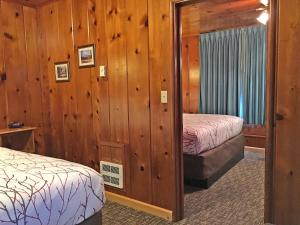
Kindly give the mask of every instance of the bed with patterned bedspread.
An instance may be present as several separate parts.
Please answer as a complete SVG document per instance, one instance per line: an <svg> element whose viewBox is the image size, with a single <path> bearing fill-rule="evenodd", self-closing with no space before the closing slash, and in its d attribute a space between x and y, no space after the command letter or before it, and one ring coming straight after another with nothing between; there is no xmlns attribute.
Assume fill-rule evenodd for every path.
<svg viewBox="0 0 300 225"><path fill-rule="evenodd" d="M99 212L105 203L104 185L102 176L94 170L85 166L59 159L20 152L0 147L0 225L71 225L78 224L88 219Z"/></svg>
<svg viewBox="0 0 300 225"><path fill-rule="evenodd" d="M206 151L213 149L218 146L222 144L228 140L240 134L242 130L243 126L243 119L235 116L225 115L199 114L183 114L183 153L193 155L198 155Z"/></svg>
<svg viewBox="0 0 300 225"><path fill-rule="evenodd" d="M244 157L244 150L245 140L241 132L243 127L243 119L234 116L224 115L196 114L183 114L183 142L184 164L184 177L186 184L198 186L204 188L208 188L224 174Z"/></svg>

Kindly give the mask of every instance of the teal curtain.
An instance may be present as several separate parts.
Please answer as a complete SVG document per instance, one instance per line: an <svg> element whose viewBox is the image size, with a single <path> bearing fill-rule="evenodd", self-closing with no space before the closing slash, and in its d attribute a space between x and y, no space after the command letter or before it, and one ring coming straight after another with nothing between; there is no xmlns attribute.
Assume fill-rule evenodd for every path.
<svg viewBox="0 0 300 225"><path fill-rule="evenodd" d="M201 70L201 95L199 107L201 113L218 114L233 115L238 116L244 119L245 123L250 124L265 124L266 65L266 27L262 25L254 26L200 34L200 40Z"/></svg>

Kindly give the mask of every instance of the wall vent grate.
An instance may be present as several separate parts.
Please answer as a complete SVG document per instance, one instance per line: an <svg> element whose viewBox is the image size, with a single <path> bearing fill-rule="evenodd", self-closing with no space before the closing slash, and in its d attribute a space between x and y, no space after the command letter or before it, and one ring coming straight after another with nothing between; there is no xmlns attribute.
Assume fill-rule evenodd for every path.
<svg viewBox="0 0 300 225"><path fill-rule="evenodd" d="M123 189L123 181L124 183L123 176L123 165L119 164L112 163L104 161L100 161L100 173L102 174L104 182L107 185L121 189Z"/></svg>

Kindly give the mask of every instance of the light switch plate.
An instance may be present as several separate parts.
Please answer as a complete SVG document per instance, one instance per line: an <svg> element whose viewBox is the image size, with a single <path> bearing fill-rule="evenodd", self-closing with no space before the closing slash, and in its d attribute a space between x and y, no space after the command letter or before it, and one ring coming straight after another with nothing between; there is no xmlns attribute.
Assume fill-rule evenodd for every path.
<svg viewBox="0 0 300 225"><path fill-rule="evenodd" d="M161 91L161 103L165 104L168 103L168 98L167 91Z"/></svg>
<svg viewBox="0 0 300 225"><path fill-rule="evenodd" d="M102 77L106 77L106 66L104 65L100 65L99 68L99 76Z"/></svg>

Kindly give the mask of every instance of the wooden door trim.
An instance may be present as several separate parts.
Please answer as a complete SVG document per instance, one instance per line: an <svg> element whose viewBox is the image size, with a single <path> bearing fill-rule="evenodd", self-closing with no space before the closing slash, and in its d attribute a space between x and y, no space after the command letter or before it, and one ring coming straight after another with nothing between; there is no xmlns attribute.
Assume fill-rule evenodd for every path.
<svg viewBox="0 0 300 225"><path fill-rule="evenodd" d="M266 122L267 131L266 138L266 156L265 179L265 198L264 219L266 223L274 223L274 209L273 205L274 195L274 182L275 138L275 110L276 85L277 43L278 9L278 0L270 0L269 10L270 18L268 29L268 48L267 71L267 87L266 94L267 104L266 115L267 113ZM184 216L184 199L183 166L182 132L182 107L181 84L181 73L180 58L181 54L180 17L180 8L184 6L202 2L207 0L172 0L173 26L173 47L174 95L174 137L175 135L174 143L175 155L176 177L176 191L180 193L176 193L176 202L175 211L173 212L174 220L181 220Z"/></svg>
<svg viewBox="0 0 300 225"><path fill-rule="evenodd" d="M266 98L267 102L266 105L267 110L266 137L266 145L265 178L265 195L264 202L265 200L264 217L265 223L275 223L274 212L275 186L274 182L275 176L275 153L276 149L275 144L275 129L276 123L275 118L276 100L276 74L277 56L278 48L277 50L278 22L279 17L278 12L278 0L270 0L270 4L269 8L270 18L268 29L268 40L267 75L267 89Z"/></svg>

